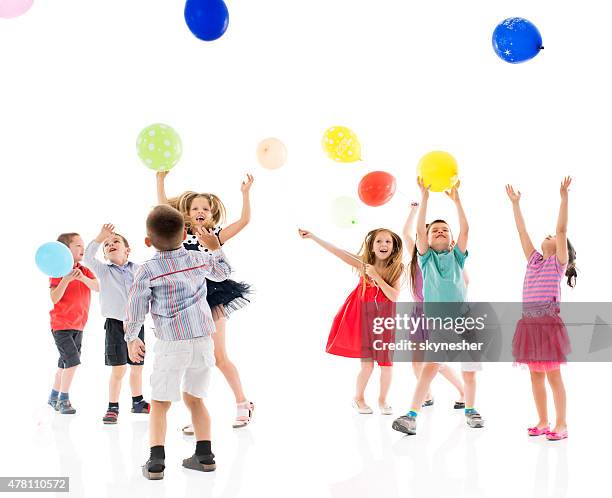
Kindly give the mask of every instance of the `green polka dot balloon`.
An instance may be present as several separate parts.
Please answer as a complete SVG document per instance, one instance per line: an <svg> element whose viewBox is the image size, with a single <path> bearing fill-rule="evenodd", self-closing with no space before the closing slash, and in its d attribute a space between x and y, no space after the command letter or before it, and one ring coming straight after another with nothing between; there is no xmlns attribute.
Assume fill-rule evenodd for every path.
<svg viewBox="0 0 612 498"><path fill-rule="evenodd" d="M177 164L181 157L182 153L182 145L180 137L173 128L167 125L158 123L148 126L141 131L137 139L137 152L139 157L147 167L156 171L166 171L171 169Z"/></svg>

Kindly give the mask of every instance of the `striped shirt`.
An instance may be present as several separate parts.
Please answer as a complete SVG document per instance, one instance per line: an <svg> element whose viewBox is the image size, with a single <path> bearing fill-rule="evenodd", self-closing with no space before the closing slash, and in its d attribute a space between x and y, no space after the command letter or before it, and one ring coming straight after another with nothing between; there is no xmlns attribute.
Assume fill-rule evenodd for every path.
<svg viewBox="0 0 612 498"><path fill-rule="evenodd" d="M231 269L221 249L207 253L188 251L182 247L175 250L158 252L154 258L142 264L134 277L134 282L128 294L127 317L125 324L125 339L128 343L137 338L149 307L155 328L155 334L158 339L169 341L183 340L209 336L214 332L215 328L210 308L206 300L207 289L206 278L215 281L223 281L231 275Z"/></svg>
<svg viewBox="0 0 612 498"><path fill-rule="evenodd" d="M552 255L545 260L540 252L534 251L529 258L524 279L523 292L523 303L529 303L560 302L560 294L561 296L560 284L566 269L566 265L561 265L557 259L556 255Z"/></svg>

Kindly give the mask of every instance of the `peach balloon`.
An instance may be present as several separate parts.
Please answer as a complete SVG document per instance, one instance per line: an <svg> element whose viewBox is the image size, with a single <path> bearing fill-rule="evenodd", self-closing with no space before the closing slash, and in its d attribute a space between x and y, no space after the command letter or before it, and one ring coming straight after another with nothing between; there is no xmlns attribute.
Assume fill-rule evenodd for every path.
<svg viewBox="0 0 612 498"><path fill-rule="evenodd" d="M287 156L286 146L279 140L275 138L267 138L259 143L257 150L257 156L258 160L263 167L271 170L279 168L285 164Z"/></svg>

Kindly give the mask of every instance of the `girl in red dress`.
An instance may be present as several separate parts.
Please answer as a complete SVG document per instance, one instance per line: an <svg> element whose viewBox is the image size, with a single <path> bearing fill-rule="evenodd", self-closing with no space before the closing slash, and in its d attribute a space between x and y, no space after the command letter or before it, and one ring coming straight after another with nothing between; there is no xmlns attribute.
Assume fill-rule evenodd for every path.
<svg viewBox="0 0 612 498"><path fill-rule="evenodd" d="M361 359L361 369L357 378L356 394L353 400L353 406L360 414L372 414L372 410L365 401L365 390L376 361L381 368L380 391L378 402L382 414L391 415L392 411L386 400L392 377L392 366L391 351L377 347L375 341L379 344L393 343L394 330L386 330L380 334L372 330L373 317L395 317L395 302L399 298L401 280L405 270L402 260L402 239L391 230L380 228L371 231L367 234L358 255L342 250L319 238L309 231L300 229L299 234L304 239L310 239L354 268L360 273L359 283L347 298L335 317L330 331L326 349L328 353L341 356Z"/></svg>

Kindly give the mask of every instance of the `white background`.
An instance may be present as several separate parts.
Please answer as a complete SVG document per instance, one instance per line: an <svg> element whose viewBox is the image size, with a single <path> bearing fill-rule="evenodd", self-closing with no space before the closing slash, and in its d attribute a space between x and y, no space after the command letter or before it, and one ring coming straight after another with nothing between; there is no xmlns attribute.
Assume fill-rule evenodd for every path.
<svg viewBox="0 0 612 498"><path fill-rule="evenodd" d="M356 417L349 408L358 362L326 355L323 349L333 316L356 282L356 276L341 262L296 235L300 225L349 250L357 251L365 232L382 225L400 232L411 200L416 198L415 168L420 156L433 149L449 150L459 161L464 205L471 225L468 264L471 300L520 300L524 262L503 184L512 181L522 192L525 217L535 245L555 227L561 177L571 175L569 236L578 251L578 287L562 287L565 301L610 301L608 257L612 237L609 230L611 77L606 69L610 51L606 3L594 1L494 1L230 0L230 27L223 38L207 45L193 37L184 23L182 2L153 0L36 0L32 10L17 20L0 19L0 155L2 166L3 357L1 369L3 391L1 475L71 475L75 496L113 496L127 489L142 496L287 496L439 496L547 496L602 495L605 478L606 417L612 404L596 387L611 375L609 365L571 364L565 370L568 391L570 439L557 445L525 439L525 427L536 422L527 373L506 364L488 366L481 376L477 406L487 420L487 429L474 433L450 409L454 393L440 379L435 382L436 407L420 417L419 435L407 439L391 430L389 416ZM257 407L257 421L243 432L232 432L233 397L217 371L208 403L214 420L214 448L219 469L213 477L182 471L177 464L193 450L177 431L187 412L176 406L169 421L167 478L161 483L145 483L138 468L147 457L146 420L128 414L128 390L124 388L119 426L103 427L108 369L103 363L103 321L94 297L84 340L83 361L71 390L76 417L57 417L44 407L57 358L48 323L48 283L32 262L37 246L64 231L79 231L88 242L104 222L113 222L132 244L134 262L152 256L143 244L145 215L156 202L154 173L141 164L134 149L137 132L152 122L170 123L182 137L185 154L166 182L169 195L188 189L216 192L225 202L231 222L241 214L239 184L246 171L254 173L252 224L225 247L237 277L255 284L256 300L228 322L228 348ZM355 195L359 178L373 169L395 174L399 190L390 203L377 209L362 206L357 226L342 231L331 223L330 204L337 195ZM528 64L510 65L495 57L490 36L497 23L510 15L531 19L542 32L545 50ZM325 157L319 142L325 129L337 123L351 127L361 139L364 162L338 165ZM267 136L277 136L288 146L288 163L277 172L260 169L254 156L257 143ZM407 408L414 382L409 365L397 364L390 400L398 415ZM442 194L433 194L429 218L445 217L457 227L452 205ZM367 397L375 406L377 370Z"/></svg>

